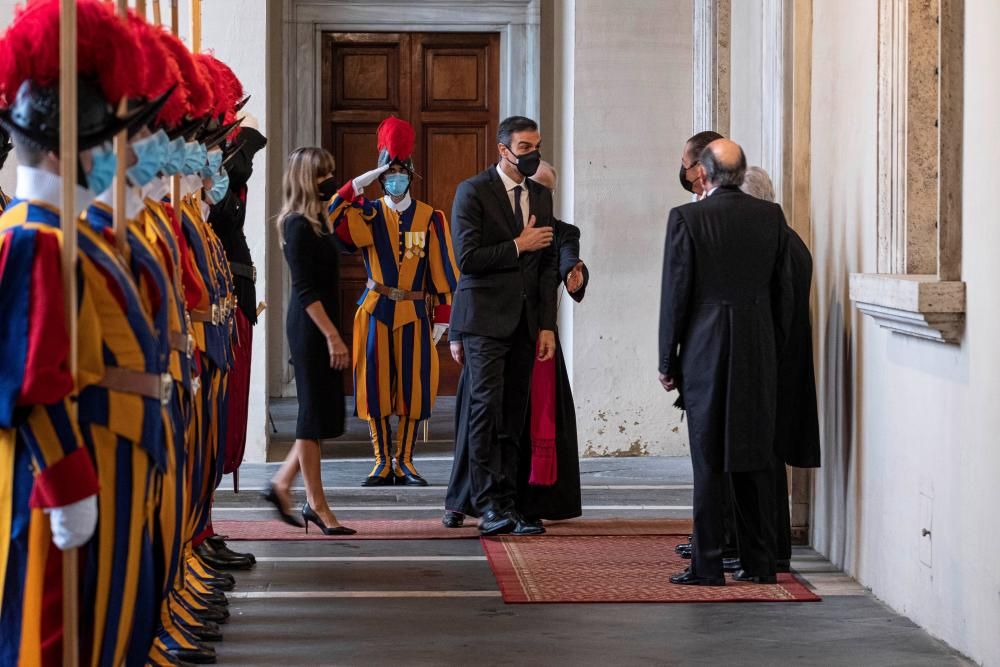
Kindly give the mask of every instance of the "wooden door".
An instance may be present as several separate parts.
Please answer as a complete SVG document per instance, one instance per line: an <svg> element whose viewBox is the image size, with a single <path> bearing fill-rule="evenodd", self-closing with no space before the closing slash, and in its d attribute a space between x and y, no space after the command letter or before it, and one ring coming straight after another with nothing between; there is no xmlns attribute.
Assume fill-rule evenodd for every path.
<svg viewBox="0 0 1000 667"><path fill-rule="evenodd" d="M499 113L499 33L325 33L323 44L323 145L336 157L338 179L344 182L377 166L376 129L385 118L394 115L412 123L417 133L413 162L417 173L411 185L411 195L450 215L455 191L460 182L484 169L496 159L495 136ZM341 272L342 329L349 346L350 327L359 297L364 290L366 274L359 256L343 257ZM460 370L449 355L447 340L438 345L441 373L439 395L454 395ZM374 199L382 195L377 183L366 189L365 196Z"/></svg>

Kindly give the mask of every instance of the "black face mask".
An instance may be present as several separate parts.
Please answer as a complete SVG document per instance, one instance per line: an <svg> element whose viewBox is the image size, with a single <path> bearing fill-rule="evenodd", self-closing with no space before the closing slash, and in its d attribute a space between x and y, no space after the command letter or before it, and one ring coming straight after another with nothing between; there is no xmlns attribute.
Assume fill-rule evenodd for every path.
<svg viewBox="0 0 1000 667"><path fill-rule="evenodd" d="M317 187L319 194L319 199L324 202L332 199L339 189L336 181L332 176L319 183Z"/></svg>
<svg viewBox="0 0 1000 667"><path fill-rule="evenodd" d="M682 164L680 168L679 178L681 186L687 191L694 194L693 183L686 177L687 169Z"/></svg>
<svg viewBox="0 0 1000 667"><path fill-rule="evenodd" d="M526 177L531 177L536 173L541 161L541 155L539 150L535 150L523 155L518 155L514 154L517 160L516 167L519 172ZM508 146L506 147L513 153L511 148Z"/></svg>

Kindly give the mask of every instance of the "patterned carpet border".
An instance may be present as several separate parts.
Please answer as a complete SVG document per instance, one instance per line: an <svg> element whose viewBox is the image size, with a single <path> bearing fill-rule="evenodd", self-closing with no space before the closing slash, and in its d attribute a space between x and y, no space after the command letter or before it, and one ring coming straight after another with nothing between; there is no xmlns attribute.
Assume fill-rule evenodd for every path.
<svg viewBox="0 0 1000 667"><path fill-rule="evenodd" d="M794 575L781 573L777 585L760 585L733 582L728 576L725 587L678 586L669 583L669 576L682 571L689 564L674 553L674 546L686 538L675 535L634 535L630 536L557 536L546 539L509 537L482 538L482 545L506 603L700 603L723 602L806 602L821 600Z"/></svg>
<svg viewBox="0 0 1000 667"><path fill-rule="evenodd" d="M474 519L470 519L465 527L452 529L445 528L438 518L430 519L374 520L342 520L344 525L354 528L358 533L352 536L325 536L312 526L307 536L303 528L296 528L277 520L256 520L252 521L220 520L213 521L214 531L232 541L349 540L420 540L443 539L475 539L480 537ZM576 519L569 521L545 523L549 536L630 536L653 535L688 535L692 529L690 520L665 519L651 520L607 519Z"/></svg>

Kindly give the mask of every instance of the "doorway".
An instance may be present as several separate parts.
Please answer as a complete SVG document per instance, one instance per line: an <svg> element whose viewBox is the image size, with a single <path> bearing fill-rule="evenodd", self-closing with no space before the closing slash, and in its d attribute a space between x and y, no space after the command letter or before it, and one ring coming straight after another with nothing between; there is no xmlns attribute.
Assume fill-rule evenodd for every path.
<svg viewBox="0 0 1000 667"><path fill-rule="evenodd" d="M414 162L417 175L411 187L412 196L444 211L449 220L455 191L460 182L486 168L495 158L495 134L499 117L500 33L325 32L322 39L322 145L336 157L338 179L345 181L377 166L376 129L385 118L395 115L412 123L416 131ZM361 257L355 255L342 257L340 304L345 342L351 347L350 333L357 302L365 288L366 276ZM440 363L440 396L455 396L460 368L450 357L446 339L437 346ZM383 194L375 183L364 194L373 199ZM351 378L347 375L345 390L353 393Z"/></svg>

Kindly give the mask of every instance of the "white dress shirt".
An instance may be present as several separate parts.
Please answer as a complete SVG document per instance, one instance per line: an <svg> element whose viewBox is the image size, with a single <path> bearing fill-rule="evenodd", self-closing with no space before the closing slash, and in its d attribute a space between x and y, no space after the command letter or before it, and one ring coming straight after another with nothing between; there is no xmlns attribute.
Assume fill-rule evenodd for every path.
<svg viewBox="0 0 1000 667"><path fill-rule="evenodd" d="M504 172L498 163L496 169L503 183L509 199L512 211L515 211L514 190L515 186L523 188L520 194L521 202L520 201L523 221L526 226L530 217L529 195L526 180L525 178L521 183L517 183ZM520 255L520 250L515 239L515 246L518 256Z"/></svg>

